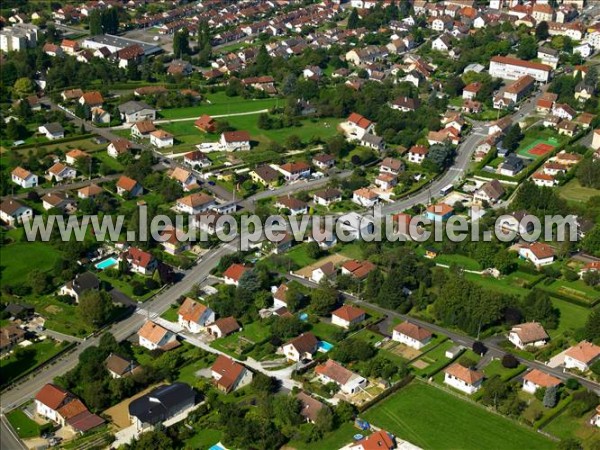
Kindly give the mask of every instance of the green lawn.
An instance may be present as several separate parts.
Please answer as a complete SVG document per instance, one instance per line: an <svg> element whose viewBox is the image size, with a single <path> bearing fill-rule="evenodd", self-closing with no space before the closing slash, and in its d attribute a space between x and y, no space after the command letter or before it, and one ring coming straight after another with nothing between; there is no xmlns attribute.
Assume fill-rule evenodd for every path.
<svg viewBox="0 0 600 450"><path fill-rule="evenodd" d="M297 266L301 268L306 266L315 262L316 260L307 255L307 244L302 244L298 245L286 252L286 256L290 258Z"/></svg>
<svg viewBox="0 0 600 450"><path fill-rule="evenodd" d="M569 201L578 202L587 202L591 197L596 196L600 196L600 190L585 187L581 186L581 185L578 179L574 178L564 185L560 187L558 191L560 196Z"/></svg>
<svg viewBox="0 0 600 450"><path fill-rule="evenodd" d="M0 247L0 282L4 285L12 285L26 282L29 274L33 268L44 272L50 270L60 258L61 253L48 242L16 242ZM36 264L32 267L32 261Z"/></svg>
<svg viewBox="0 0 600 450"><path fill-rule="evenodd" d="M594 449L600 447L600 432L589 425L588 420L592 413L591 411L579 418L572 415L569 406L546 426L542 430L562 439L574 438L582 442L584 449Z"/></svg>
<svg viewBox="0 0 600 450"><path fill-rule="evenodd" d="M18 360L12 355L1 360L0 361L0 370L2 373L2 384L7 384L26 371L46 361L58 353L65 346L52 340L46 340L31 345L27 348L34 350L35 352L32 356L25 359Z"/></svg>
<svg viewBox="0 0 600 450"><path fill-rule="evenodd" d="M524 448L533 449L548 449L555 448L555 444L550 440L507 419L496 415L434 387L418 382L413 383L371 408L362 417L374 425L379 426L416 445L428 449L469 449L478 450L482 449L515 450Z"/></svg>
<svg viewBox="0 0 600 450"><path fill-rule="evenodd" d="M82 320L77 306L61 302L53 295L40 297L34 296L27 297L26 302L34 306L36 311L46 319L45 327L52 330L66 334L76 336L85 336L91 332L92 328Z"/></svg>
<svg viewBox="0 0 600 450"><path fill-rule="evenodd" d="M177 322L178 320L178 313L179 305L175 304L172 304L161 316L162 318L169 321L173 322Z"/></svg>
<svg viewBox="0 0 600 450"><path fill-rule="evenodd" d="M600 291L595 290L593 287L587 285L581 280L577 280L572 282L560 279L562 280L556 280L548 285L541 283L537 286L546 291L551 295L554 293L571 298L578 301L592 304L600 298Z"/></svg>
<svg viewBox="0 0 600 450"><path fill-rule="evenodd" d="M551 338L555 339L567 331L573 331L584 327L590 312L589 308L582 307L557 298L550 298L554 306L559 309L560 313L559 327L555 330L547 330L551 337Z"/></svg>
<svg viewBox="0 0 600 450"><path fill-rule="evenodd" d="M528 289L512 284L508 278L502 278L498 279L488 276L483 276L471 273L464 273L465 278L478 284L485 288L497 291L506 294L521 296L527 295L529 291Z"/></svg>
<svg viewBox="0 0 600 450"><path fill-rule="evenodd" d="M338 252L344 256L354 259L361 260L363 256L363 251L360 242L354 242L345 244L340 248Z"/></svg>
<svg viewBox="0 0 600 450"><path fill-rule="evenodd" d="M526 366L520 365L513 369L508 369L502 366L501 360L494 360L487 365L483 370L487 378L490 378L495 375L499 375L503 380L507 381L526 370Z"/></svg>
<svg viewBox="0 0 600 450"><path fill-rule="evenodd" d="M262 99L245 99L241 97L227 97L221 92L214 94L209 94L207 98L211 101L210 105L206 102L199 106L182 108L166 109L160 111L160 116L165 119L170 119L197 118L204 113L213 116L252 112L273 108L277 103L277 99L272 98Z"/></svg>
<svg viewBox="0 0 600 450"><path fill-rule="evenodd" d="M22 410L16 409L7 414L6 416L8 420L21 439L31 438L39 436L40 428L38 424L27 416Z"/></svg>
<svg viewBox="0 0 600 450"><path fill-rule="evenodd" d="M463 255L455 254L441 254L434 259L436 263L442 264L450 266L454 264L467 270L472 270L477 271L481 270L480 264L475 260L469 257Z"/></svg>
<svg viewBox="0 0 600 450"><path fill-rule="evenodd" d="M341 425L338 429L326 434L323 439L315 442L307 443L300 441L291 441L287 446L297 450L338 449L352 442L354 435L361 432L350 423L346 423Z"/></svg>
<svg viewBox="0 0 600 450"><path fill-rule="evenodd" d="M209 448L213 445L221 441L223 435L222 431L214 429L202 429L197 432L194 436L186 441L185 449L192 449L205 450Z"/></svg>
<svg viewBox="0 0 600 450"><path fill-rule="evenodd" d="M421 361L427 364L427 367L420 369L416 369L415 373L420 376L427 378L449 364L452 361L445 356L445 352L454 346L454 344L451 340L447 340L432 350L422 355L417 361Z"/></svg>
<svg viewBox="0 0 600 450"><path fill-rule="evenodd" d="M318 339L327 341L331 343L335 343L339 340L335 339L335 338L342 329L338 326L323 322L321 322L312 325L311 330L315 335Z"/></svg>

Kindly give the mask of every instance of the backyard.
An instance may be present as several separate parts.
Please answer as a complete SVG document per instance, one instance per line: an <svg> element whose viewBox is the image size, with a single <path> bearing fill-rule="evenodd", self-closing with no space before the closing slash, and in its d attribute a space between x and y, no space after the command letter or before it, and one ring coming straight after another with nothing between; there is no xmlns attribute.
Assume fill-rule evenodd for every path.
<svg viewBox="0 0 600 450"><path fill-rule="evenodd" d="M550 440L507 419L488 412L477 406L439 389L420 382L414 382L367 411L362 417L374 425L379 426L420 447L430 449L493 449L522 448L523 442L527 442L527 449L548 449L555 448L555 444Z"/></svg>
<svg viewBox="0 0 600 450"><path fill-rule="evenodd" d="M34 421L27 416L23 411L19 409L15 409L7 414L6 416L11 425L18 434L20 438L25 439L31 438L39 436L40 430L40 426Z"/></svg>
<svg viewBox="0 0 600 450"><path fill-rule="evenodd" d="M592 197L596 196L600 196L600 190L595 189L582 186L581 185L578 179L574 178L564 185L558 188L559 195L568 201L577 202L586 202Z"/></svg>
<svg viewBox="0 0 600 450"><path fill-rule="evenodd" d="M47 340L31 344L27 348L32 354L27 354L27 358L18 358L13 354L0 360L0 370L2 373L2 385L10 383L14 379L28 370L41 364L54 356L64 348L66 343L62 344L48 338Z"/></svg>
<svg viewBox="0 0 600 450"><path fill-rule="evenodd" d="M49 271L57 262L61 258L61 253L48 242L14 242L7 245L3 245L0 249L0 259L1 263L0 268L0 282L4 285L13 285L26 283L32 268L30 263L35 260L35 269L44 272Z"/></svg>

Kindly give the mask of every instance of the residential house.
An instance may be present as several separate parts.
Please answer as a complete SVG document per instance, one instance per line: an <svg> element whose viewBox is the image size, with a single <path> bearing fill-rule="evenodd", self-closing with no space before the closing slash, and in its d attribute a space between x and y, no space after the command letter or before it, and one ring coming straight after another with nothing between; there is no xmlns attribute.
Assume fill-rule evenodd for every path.
<svg viewBox="0 0 600 450"><path fill-rule="evenodd" d="M511 153L498 168L498 172L502 175L509 176L514 176L518 174L524 168L524 164L523 159Z"/></svg>
<svg viewBox="0 0 600 450"><path fill-rule="evenodd" d="M172 255L177 255L190 249L190 240L184 230L176 229L171 226L169 226L160 232L159 237L159 242L165 252Z"/></svg>
<svg viewBox="0 0 600 450"><path fill-rule="evenodd" d="M312 160L312 164L321 170L327 170L333 168L335 165L335 158L333 155L325 154L320 154L315 156L314 156Z"/></svg>
<svg viewBox="0 0 600 450"><path fill-rule="evenodd" d="M411 322L406 321L399 324L393 329L392 340L396 341L415 349L419 350L425 346L431 341L433 336L430 331Z"/></svg>
<svg viewBox="0 0 600 450"><path fill-rule="evenodd" d="M310 177L311 169L309 165L306 162L300 161L298 162L287 163L280 166L279 170L283 175L286 181L295 181L302 178L306 178Z"/></svg>
<svg viewBox="0 0 600 450"><path fill-rule="evenodd" d="M367 384L367 380L361 376L347 369L340 364L333 360L329 359L324 363L316 366L315 373L322 384L327 384L331 382L336 383L344 394L351 395L357 393L366 387Z"/></svg>
<svg viewBox="0 0 600 450"><path fill-rule="evenodd" d="M193 67L189 62L181 60L172 60L167 69L167 73L174 76L179 75L186 76L190 75L193 71Z"/></svg>
<svg viewBox="0 0 600 450"><path fill-rule="evenodd" d="M529 322L513 326L508 336L508 340L519 349L524 349L531 346L536 347L545 346L549 339L549 336L541 324L536 322Z"/></svg>
<svg viewBox="0 0 600 450"><path fill-rule="evenodd" d="M183 163L187 165L196 170L199 168L201 169L212 165L212 161L201 151L193 151L184 155Z"/></svg>
<svg viewBox="0 0 600 450"><path fill-rule="evenodd" d="M163 130L157 130L150 132L150 144L158 148L166 148L174 146L174 136L170 133Z"/></svg>
<svg viewBox="0 0 600 450"><path fill-rule="evenodd" d="M600 406L599 404L596 408L594 413L590 419L590 425L600 428Z"/></svg>
<svg viewBox="0 0 600 450"><path fill-rule="evenodd" d="M483 373L464 367L456 362L447 367L444 371L445 376L444 383L467 394L471 395L480 389L483 381L484 376Z"/></svg>
<svg viewBox="0 0 600 450"><path fill-rule="evenodd" d="M183 188L184 192L188 192L198 188L199 187L196 176L190 171L180 167L176 167L172 170L168 172L168 177L178 182Z"/></svg>
<svg viewBox="0 0 600 450"><path fill-rule="evenodd" d="M565 352L564 363L565 368L570 369L576 369L582 372L588 371L591 366L600 359L600 347L588 341L583 341L575 346L571 347Z"/></svg>
<svg viewBox="0 0 600 450"><path fill-rule="evenodd" d="M370 272L376 269L375 265L369 261L347 260L341 267L341 274L350 276L355 279L362 280L366 278Z"/></svg>
<svg viewBox="0 0 600 450"><path fill-rule="evenodd" d="M315 423L319 415L319 411L325 406L323 403L311 396L302 391L301 391L296 394L296 398L300 403L300 415L304 418L306 422L311 423Z"/></svg>
<svg viewBox="0 0 600 450"><path fill-rule="evenodd" d="M323 190L317 191L313 194L313 200L315 204L324 206L329 207L333 203L337 202L342 201L342 192L336 189L328 188Z"/></svg>
<svg viewBox="0 0 600 450"><path fill-rule="evenodd" d="M519 250L519 254L522 258L527 259L533 263L538 268L545 265L552 264L554 260L555 256L555 252L553 248L546 244L538 242L533 242L535 243L526 244L522 246Z"/></svg>
<svg viewBox="0 0 600 450"><path fill-rule="evenodd" d="M582 81L576 87L574 96L576 100L583 103L592 98L595 92L595 87L587 84L586 82Z"/></svg>
<svg viewBox="0 0 600 450"><path fill-rule="evenodd" d="M138 365L134 360L128 359L114 353L112 353L105 359L105 366L112 378L124 378L132 375L142 370L141 366Z"/></svg>
<svg viewBox="0 0 600 450"><path fill-rule="evenodd" d="M75 210L76 202L74 199L69 197L61 192L48 192L41 198L42 202L42 207L47 211L56 208L61 210L65 212L71 212Z"/></svg>
<svg viewBox="0 0 600 450"><path fill-rule="evenodd" d="M12 182L24 188L30 188L38 186L38 179L37 175L21 167L16 167L11 173L11 178Z"/></svg>
<svg viewBox="0 0 600 450"><path fill-rule="evenodd" d="M64 164L57 162L51 167L46 171L47 177L49 181L61 182L67 180L74 179L76 176L76 170Z"/></svg>
<svg viewBox="0 0 600 450"><path fill-rule="evenodd" d="M391 104L391 108L397 110L404 112L408 112L415 111L420 105L420 101L417 99L404 96L395 99Z"/></svg>
<svg viewBox="0 0 600 450"><path fill-rule="evenodd" d="M381 429L357 441L349 446L348 450L393 450L401 448L405 446L408 447L414 447L406 442L400 445L396 445L394 436L382 429Z"/></svg>
<svg viewBox="0 0 600 450"><path fill-rule="evenodd" d="M280 172L274 169L268 164L264 164L255 168L249 175L254 182L264 185L264 186L272 189L279 185L280 177Z"/></svg>
<svg viewBox="0 0 600 450"><path fill-rule="evenodd" d="M141 139L146 138L150 138L150 134L156 130L154 123L150 120L143 120L136 123L130 128L132 137Z"/></svg>
<svg viewBox="0 0 600 450"><path fill-rule="evenodd" d="M557 94L549 92L544 92L538 99L536 103L536 112L546 113L551 112L558 97Z"/></svg>
<svg viewBox="0 0 600 450"><path fill-rule="evenodd" d="M559 135L565 135L571 137L575 135L578 128L578 124L577 123L570 120L561 120L558 125L557 127Z"/></svg>
<svg viewBox="0 0 600 450"><path fill-rule="evenodd" d="M287 298L288 286L285 284L281 284L278 288L274 290L273 295L273 308L277 309L280 308L287 308Z"/></svg>
<svg viewBox="0 0 600 450"><path fill-rule="evenodd" d="M450 35L444 34L431 41L431 46L432 50L441 51L439 52L448 53L452 48L452 41Z"/></svg>
<svg viewBox="0 0 600 450"><path fill-rule="evenodd" d="M124 175L123 175L117 180L116 187L117 195L122 196L126 194L130 197L136 197L142 195L143 191L143 188L140 183L135 180Z"/></svg>
<svg viewBox="0 0 600 450"><path fill-rule="evenodd" d="M385 157L379 167L379 172L382 174L388 174L397 175L404 170L404 164L401 160L389 157Z"/></svg>
<svg viewBox="0 0 600 450"><path fill-rule="evenodd" d="M118 106L118 109L120 113L121 119L128 123L135 123L144 120L150 120L154 121L156 118L156 109L155 109L143 102L139 101L134 101L132 100Z"/></svg>
<svg viewBox="0 0 600 450"><path fill-rule="evenodd" d="M374 129L374 123L367 119L363 116L357 113L352 113L348 118L344 125L345 125L346 135L349 139L354 139L359 140L367 133L372 133Z"/></svg>
<svg viewBox="0 0 600 450"><path fill-rule="evenodd" d="M15 325L10 325L0 328L0 355L4 355L8 353L17 345L25 340L25 331L17 326Z"/></svg>
<svg viewBox="0 0 600 450"><path fill-rule="evenodd" d="M537 58L541 60L542 63L547 65L555 69L557 68L559 61L559 52L553 48L545 47L539 47L537 54Z"/></svg>
<svg viewBox="0 0 600 450"><path fill-rule="evenodd" d="M91 108L94 107L100 107L103 105L104 101L102 94L98 91L92 91L84 93L78 100L78 103L83 106L87 106Z"/></svg>
<svg viewBox="0 0 600 450"><path fill-rule="evenodd" d="M483 85L479 82L474 82L467 85L463 88L462 97L465 100L474 100Z"/></svg>
<svg viewBox="0 0 600 450"><path fill-rule="evenodd" d="M213 381L219 390L228 393L236 390L250 383L253 377L252 372L247 369L243 365L224 355L219 355L211 367L211 373Z"/></svg>
<svg viewBox="0 0 600 450"><path fill-rule="evenodd" d="M126 139L119 138L115 140L111 141L107 148L108 155L114 158L118 158L119 156L124 154L128 152L132 147L132 143Z"/></svg>
<svg viewBox="0 0 600 450"><path fill-rule="evenodd" d="M533 394L540 388L545 389L553 387L558 387L562 383L560 379L541 371L537 369L533 369L526 374L523 379L522 389L526 392Z"/></svg>
<svg viewBox="0 0 600 450"><path fill-rule="evenodd" d="M167 350L173 348L177 342L177 338L176 334L152 321L147 320L144 324L138 331L139 345L149 350Z"/></svg>
<svg viewBox="0 0 600 450"><path fill-rule="evenodd" d="M213 310L205 305L194 300L188 297L184 301L181 305L178 311L178 324L192 333L199 333L204 330L205 327L215 321L215 314Z"/></svg>
<svg viewBox="0 0 600 450"><path fill-rule="evenodd" d="M439 203L432 205L428 206L426 210L426 218L432 221L443 221L449 219L454 213L454 209L450 206L444 203Z"/></svg>
<svg viewBox="0 0 600 450"><path fill-rule="evenodd" d="M206 133L215 133L216 131L217 123L215 119L208 115L205 114L201 116L194 122L194 126L200 130Z"/></svg>
<svg viewBox="0 0 600 450"><path fill-rule="evenodd" d="M158 262L151 253L142 250L136 247L131 247L120 255L120 260L125 261L130 271L143 275L152 275L154 271L158 266Z"/></svg>
<svg viewBox="0 0 600 450"><path fill-rule="evenodd" d="M92 272L84 272L84 273L76 275L74 279L68 282L59 289L59 295L66 295L74 298L77 303L79 303L80 298L86 291L98 291L100 286L100 281Z"/></svg>
<svg viewBox="0 0 600 450"><path fill-rule="evenodd" d="M538 23L543 21L550 22L554 20L555 11L553 7L547 3L540 2L533 5L531 14Z"/></svg>
<svg viewBox="0 0 600 450"><path fill-rule="evenodd" d="M572 107L567 104L555 104L552 110L552 115L553 115L562 119L566 119L570 121L574 119L577 113Z"/></svg>
<svg viewBox="0 0 600 450"><path fill-rule="evenodd" d="M490 204L494 204L499 201L505 192L504 188L498 180L493 180L483 184L474 194L473 199L478 202L486 202Z"/></svg>
<svg viewBox="0 0 600 450"><path fill-rule="evenodd" d="M0 220L10 226L14 226L15 224L19 224L26 220L29 220L33 215L33 210L29 207L22 204L16 200L11 198L8 198L0 203Z"/></svg>
<svg viewBox="0 0 600 450"><path fill-rule="evenodd" d="M411 147L408 153L408 158L409 162L416 164L420 164L424 161L428 154L428 148L424 146L420 145L416 145Z"/></svg>
<svg viewBox="0 0 600 450"><path fill-rule="evenodd" d="M317 268L312 271L310 276L310 280L316 283L320 283L324 280L330 280L334 278L337 274L337 270L332 262L328 262Z"/></svg>
<svg viewBox="0 0 600 450"><path fill-rule="evenodd" d="M279 197L275 203L274 206L279 209L283 209L289 211L289 215L307 214L308 210L308 205L304 202L288 195L289 196Z"/></svg>
<svg viewBox="0 0 600 450"><path fill-rule="evenodd" d="M344 305L332 312L331 324L347 329L365 320L366 316L366 312L362 309L349 305Z"/></svg>
<svg viewBox="0 0 600 450"><path fill-rule="evenodd" d="M196 405L196 393L188 384L178 382L168 385L162 385L143 395L131 401L128 406L128 410L129 418L133 425L136 431L149 430L164 423L164 422L188 411Z"/></svg>
<svg viewBox="0 0 600 450"><path fill-rule="evenodd" d="M503 96L504 98L516 103L520 102L523 98L533 90L535 86L535 79L529 75L524 75L517 80L505 89Z"/></svg>
<svg viewBox="0 0 600 450"><path fill-rule="evenodd" d="M282 351L286 358L290 361L298 362L308 360L312 360L313 355L317 352L319 342L312 332L305 332L282 345Z"/></svg>
<svg viewBox="0 0 600 450"><path fill-rule="evenodd" d="M55 140L64 138L65 134L63 126L57 122L47 123L43 125L38 128L38 132L45 135L46 138L50 140Z"/></svg>
<svg viewBox="0 0 600 450"><path fill-rule="evenodd" d="M365 188L361 188L354 191L352 201L357 204L361 206L369 208L375 206L379 201L379 195L371 189Z"/></svg>
<svg viewBox="0 0 600 450"><path fill-rule="evenodd" d="M231 265L224 271L223 276L225 284L233 285L238 286L239 282L243 275L246 271L251 270L251 268L241 264L235 263Z"/></svg>
<svg viewBox="0 0 600 450"><path fill-rule="evenodd" d="M359 144L365 147L373 149L382 152L385 148L385 144L383 138L370 133L365 133L359 140Z"/></svg>
<svg viewBox="0 0 600 450"><path fill-rule="evenodd" d="M241 330L240 326L234 317L224 317L226 318L221 318L206 327L210 335L216 338L220 338L225 337L237 331Z"/></svg>
<svg viewBox="0 0 600 450"><path fill-rule="evenodd" d="M35 414L56 423L61 426L70 428L71 432L83 433L103 424L105 420L94 414L90 413L86 406L75 396L71 393L53 384L49 383L41 388L34 399Z"/></svg>
<svg viewBox="0 0 600 450"><path fill-rule="evenodd" d="M68 165L72 165L76 164L77 160L84 158L90 158L89 154L79 149L74 149L65 154L65 160Z"/></svg>
<svg viewBox="0 0 600 450"><path fill-rule="evenodd" d="M228 132L223 132L220 139L220 143L224 150L231 152L234 151L247 151L251 149L250 138L250 134L246 131L226 131Z"/></svg>

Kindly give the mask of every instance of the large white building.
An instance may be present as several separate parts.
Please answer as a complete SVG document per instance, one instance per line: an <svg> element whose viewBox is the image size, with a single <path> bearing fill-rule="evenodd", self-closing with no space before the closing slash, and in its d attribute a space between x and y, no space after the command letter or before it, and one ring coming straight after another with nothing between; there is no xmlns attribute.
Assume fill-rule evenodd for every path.
<svg viewBox="0 0 600 450"><path fill-rule="evenodd" d="M491 59L490 64L489 72L491 76L511 80L516 80L526 75L533 77L537 82L547 82L550 78L553 69L549 66L544 64L528 61L521 60L516 58L500 56L496 56Z"/></svg>
<svg viewBox="0 0 600 450"><path fill-rule="evenodd" d="M19 23L0 31L0 50L5 52L14 51L20 51L26 48L32 48L37 45L38 27L32 24Z"/></svg>

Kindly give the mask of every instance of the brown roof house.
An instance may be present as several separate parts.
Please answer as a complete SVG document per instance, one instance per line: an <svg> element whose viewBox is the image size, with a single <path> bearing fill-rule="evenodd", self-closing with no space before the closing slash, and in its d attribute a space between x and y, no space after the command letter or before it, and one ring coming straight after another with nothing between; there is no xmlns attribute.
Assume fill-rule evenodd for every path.
<svg viewBox="0 0 600 450"><path fill-rule="evenodd" d="M332 312L332 319L331 324L339 326L346 329L365 320L366 316L366 312L362 309L349 305L343 305L343 306Z"/></svg>
<svg viewBox="0 0 600 450"><path fill-rule="evenodd" d="M464 367L458 363L454 363L444 370L445 375L444 383L467 394L471 395L480 389L484 378L483 373Z"/></svg>
<svg viewBox="0 0 600 450"><path fill-rule="evenodd" d="M321 383L326 384L332 382L337 384L343 393L348 394L353 394L364 388L368 383L366 379L359 375L347 369L335 361L328 359L324 364L318 365L315 369L315 373Z"/></svg>
<svg viewBox="0 0 600 450"><path fill-rule="evenodd" d="M310 277L310 281L317 283L319 283L323 280L330 280L335 279L337 274L337 270L331 261L326 263L319 267L312 270Z"/></svg>
<svg viewBox="0 0 600 450"><path fill-rule="evenodd" d="M542 325L536 322L529 322L513 326L508 336L509 341L514 344L517 348L522 349L530 346L537 347L543 346L548 342L549 337Z"/></svg>
<svg viewBox="0 0 600 450"><path fill-rule="evenodd" d="M150 350L154 350L159 349L164 350L168 350L176 347L178 343L176 335L172 332L152 321L146 321L144 325L138 330L139 345Z"/></svg>
<svg viewBox="0 0 600 450"><path fill-rule="evenodd" d="M217 320L211 324L207 327L210 334L215 337L219 338L227 336L237 331L242 330L235 318L230 316L230 317L221 318Z"/></svg>
<svg viewBox="0 0 600 450"><path fill-rule="evenodd" d="M366 278L370 272L374 270L377 267L369 261L348 260L342 265L341 270L342 275L348 275L355 279L362 280Z"/></svg>
<svg viewBox="0 0 600 450"><path fill-rule="evenodd" d="M34 399L35 409L36 414L61 425L70 427L74 432L83 433L104 423L104 419L94 414L90 413L86 406L79 399L69 392L53 384L50 383L43 386L41 390L37 393Z"/></svg>
<svg viewBox="0 0 600 450"><path fill-rule="evenodd" d="M118 195L122 196L126 194L132 197L137 197L143 193L143 189L140 183L133 179L124 175L119 178L116 184L116 189Z"/></svg>
<svg viewBox="0 0 600 450"><path fill-rule="evenodd" d="M105 365L107 370L112 378L121 378L125 377L130 376L142 370L141 366L140 366L133 360L128 359L114 353L112 353L105 359Z"/></svg>
<svg viewBox="0 0 600 450"><path fill-rule="evenodd" d="M306 332L289 341L282 346L282 351L287 359L291 361L298 362L304 360L312 360L313 355L317 352L319 342L312 332Z"/></svg>
<svg viewBox="0 0 600 450"><path fill-rule="evenodd" d="M204 330L205 327L215 321L215 315L214 311L205 305L192 299L187 297L181 305L178 311L178 323L184 328L193 333L198 333Z"/></svg>
<svg viewBox="0 0 600 450"><path fill-rule="evenodd" d="M269 164L265 164L255 168L254 170L250 172L250 176L255 183L259 183L265 186L270 188L274 188L280 184L281 173L273 168Z"/></svg>
<svg viewBox="0 0 600 450"><path fill-rule="evenodd" d="M10 350L24 340L25 336L25 331L15 325L11 325L4 327L0 328L0 354L4 354L10 352Z"/></svg>
<svg viewBox="0 0 600 450"><path fill-rule="evenodd" d="M211 368L211 372L213 380L218 389L227 393L235 390L249 384L252 380L252 372L247 369L243 365L224 355L219 355Z"/></svg>
<svg viewBox="0 0 600 450"><path fill-rule="evenodd" d="M300 414L306 421L310 423L314 423L317 419L320 410L324 407L323 403L302 391L300 391L295 397L300 401L301 407Z"/></svg>
<svg viewBox="0 0 600 450"><path fill-rule="evenodd" d="M225 284L233 285L238 286L242 275L251 268L241 264L234 263L226 269L223 275L224 280Z"/></svg>
<svg viewBox="0 0 600 450"><path fill-rule="evenodd" d="M33 215L33 209L22 204L18 201L12 198L8 198L0 203L0 220L10 226L21 223L25 220L29 220Z"/></svg>
<svg viewBox="0 0 600 450"><path fill-rule="evenodd" d="M394 327L392 338L394 340L415 349L419 350L428 344L432 338L432 333L427 329L413 323L406 321Z"/></svg>
<svg viewBox="0 0 600 450"><path fill-rule="evenodd" d="M523 382L522 389L527 392L533 394L540 388L558 387L561 383L561 380L551 375L545 373L537 369L533 369L523 377Z"/></svg>
<svg viewBox="0 0 600 450"><path fill-rule="evenodd" d="M600 347L590 342L583 341L578 344L568 349L565 354L564 365L566 369L576 369L585 372L597 361L600 360Z"/></svg>
<svg viewBox="0 0 600 450"><path fill-rule="evenodd" d="M482 185L474 194L474 200L483 203L484 201L493 204L495 203L504 195L505 191L501 184L498 180L492 180Z"/></svg>

